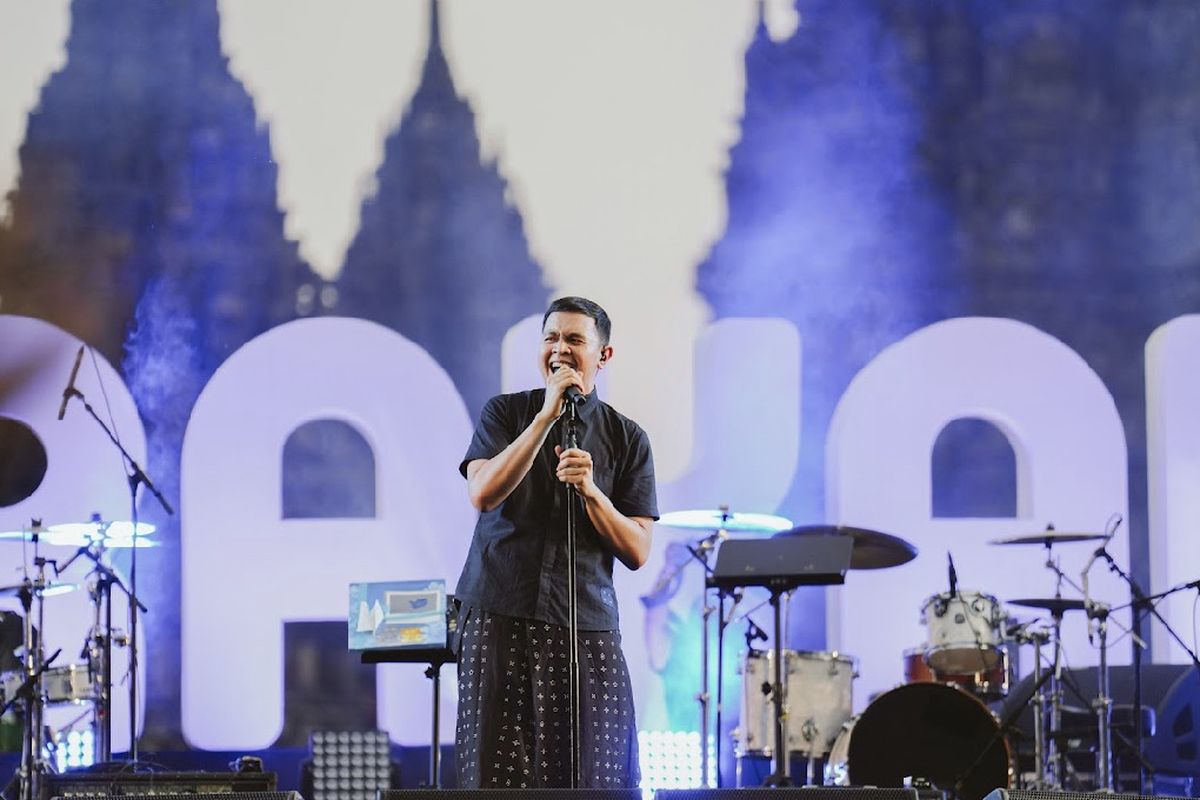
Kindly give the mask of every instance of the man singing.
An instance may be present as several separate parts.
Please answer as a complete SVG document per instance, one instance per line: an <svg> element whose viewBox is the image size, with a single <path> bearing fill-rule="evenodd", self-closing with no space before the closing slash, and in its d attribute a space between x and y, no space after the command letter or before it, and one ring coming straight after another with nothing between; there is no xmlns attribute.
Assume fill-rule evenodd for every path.
<svg viewBox="0 0 1200 800"><path fill-rule="evenodd" d="M630 569L639 569L647 560L657 508L652 453L646 432L596 396L595 377L612 359L610 318L598 304L580 297L555 299L544 315L539 362L546 387L492 398L486 405L460 468L467 480L470 502L481 512L455 593L460 602L459 697L456 748L459 788L503 788L568 787L571 782L569 680L567 502L577 503L577 606L580 683L580 787L635 788L639 781L636 728L628 671L620 646L617 603L612 580L614 556ZM577 448L564 447L565 411L569 388L583 395L576 412Z"/></svg>

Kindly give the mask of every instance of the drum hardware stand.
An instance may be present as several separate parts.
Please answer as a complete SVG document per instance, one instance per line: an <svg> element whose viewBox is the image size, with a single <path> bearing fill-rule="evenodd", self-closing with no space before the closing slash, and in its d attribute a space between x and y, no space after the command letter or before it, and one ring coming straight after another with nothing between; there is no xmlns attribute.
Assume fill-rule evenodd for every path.
<svg viewBox="0 0 1200 800"><path fill-rule="evenodd" d="M806 772L806 786L815 786L824 784L822 772L817 770L817 765L819 758L811 748L807 759ZM802 734L806 740L811 742L814 738L816 734L815 727L810 719L802 728Z"/></svg>
<svg viewBox="0 0 1200 800"><path fill-rule="evenodd" d="M719 594L718 609L714 609L710 602L708 592L703 593L701 652L701 688L696 697L700 710L700 740L701 786L710 787L710 770L708 752L710 709L709 676L710 654L710 619L714 610L719 612L718 622L722 621L725 594L723 590ZM728 536L724 526L729 516L729 505L720 505L719 509L721 514L721 527L694 544L687 545L688 552L702 565L706 582L712 571L709 562L709 555L720 541L725 540ZM718 647L716 719L717 733L716 752L717 770L717 787L721 786L720 765L720 736L722 688L721 684L723 673L721 661L723 650L723 624L718 624Z"/></svg>
<svg viewBox="0 0 1200 800"><path fill-rule="evenodd" d="M129 600L129 667L130 745L129 754L131 762L136 763L138 759L137 723L138 719L138 681L139 671L137 641L138 611L146 609L137 598L138 505L137 498L139 486L145 486L168 514L174 514L174 509L109 427L99 417L82 392L77 389L72 381L64 392L63 411L71 398L78 397L89 415L104 432L120 453L128 470L127 479L130 492L132 539Z"/></svg>
<svg viewBox="0 0 1200 800"><path fill-rule="evenodd" d="M731 617L743 595L737 591L729 593L724 590L719 590L718 597L717 652L715 725L716 733L714 745L715 775L715 784L718 789L723 788L723 779L721 762L722 748L724 658L724 637L727 624L725 613L725 601L728 593L735 598L729 612ZM710 787L708 761L708 733L702 724L701 743L701 760L702 786ZM707 639L707 622L706 620L704 638ZM706 562L706 572L710 571ZM702 673L707 670L704 666Z"/></svg>
<svg viewBox="0 0 1200 800"><path fill-rule="evenodd" d="M749 615L761 605L747 612L741 617L747 626L744 636L748 655L758 651L754 650L753 643L758 640L765 641L770 637L753 620ZM733 593L736 602L730 609L728 619L722 615L721 625L723 629L734 623L734 612L743 595L738 590ZM735 787L742 788L742 757L735 755ZM722 784L722 775L719 755L720 729L720 704L718 704L718 741L717 788L724 788ZM723 648L720 643L718 659L723 657ZM721 687L718 685L718 696L721 696ZM723 642L723 638L719 637L719 642ZM747 712L743 707L743 716Z"/></svg>
<svg viewBox="0 0 1200 800"><path fill-rule="evenodd" d="M1109 605L1089 600L1087 611L1090 625L1092 619L1096 619L1099 640L1100 654L1098 677L1098 696L1091 702L1097 718L1098 745L1097 750L1096 791L1112 792L1115 788L1112 771L1112 756L1111 714L1113 702L1110 690L1107 656L1107 636Z"/></svg>
<svg viewBox="0 0 1200 800"><path fill-rule="evenodd" d="M42 676L62 651L57 651L48 658L43 658L42 639L44 632L44 612L45 564L57 565L53 560L42 558L39 553L39 538L35 527L32 537L34 544L34 563L37 569L37 577L32 581L26 576L18 595L24 614L23 637L25 679L1 713L6 712L20 700L24 700L25 714L21 759L18 772L20 800L41 800L42 776L50 770L43 756L44 742ZM37 599L37 628L33 623L33 600Z"/></svg>
<svg viewBox="0 0 1200 800"><path fill-rule="evenodd" d="M1045 788L1064 790L1067 765L1066 753L1060 740L1063 698L1062 676L1063 662L1062 625L1064 610L1061 606L1050 609L1052 620L1051 632L1052 636L1053 654L1049 683L1049 735L1044 731L1045 754L1050 768ZM1062 571L1052 552L1052 542L1048 540L1044 544L1046 551L1046 561L1044 566L1056 575L1054 600L1062 600L1062 586L1064 581L1083 593Z"/></svg>
<svg viewBox="0 0 1200 800"><path fill-rule="evenodd" d="M1044 689L1047 674L1042 660L1042 647L1050 641L1051 631L1044 628L1027 634L1034 646L1034 675L1037 687L1033 695L1035 712L1033 716L1034 724L1034 759L1035 763L1034 788L1039 790L1046 789L1046 707L1047 695Z"/></svg>
<svg viewBox="0 0 1200 800"><path fill-rule="evenodd" d="M78 557L85 557L94 563L91 574L96 578L89 590L94 612L92 629L82 655L87 661L95 695L92 729L95 743L95 761L100 764L112 760L111 702L112 698L112 656L114 644L129 646L130 638L115 635L112 620L112 587L117 586L144 614L148 609L135 598L116 573L103 562L105 551L103 545L94 543L81 547L58 571L65 571Z"/></svg>
<svg viewBox="0 0 1200 800"><path fill-rule="evenodd" d="M1018 788L1029 788L1041 790L1046 788L1046 712L1048 696L1044 689L1048 676L1042 658L1042 648L1051 640L1052 632L1049 628L1031 629L1032 622L1017 625L1011 629L1009 635L1013 636L1018 645L1032 644L1034 648L1034 659L1033 678L1036 688L1031 693L1030 698L1021 704L1021 709L1031 705L1034 710L1032 717L1033 721L1034 771L1032 786L1024 786L1022 775L1019 770L1018 754L1014 752L1014 772L1019 782Z"/></svg>

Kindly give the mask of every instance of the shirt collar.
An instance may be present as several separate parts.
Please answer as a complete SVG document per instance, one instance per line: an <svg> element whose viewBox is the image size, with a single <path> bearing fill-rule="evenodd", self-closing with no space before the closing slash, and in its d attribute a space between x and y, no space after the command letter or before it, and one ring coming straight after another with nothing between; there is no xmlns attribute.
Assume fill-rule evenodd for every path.
<svg viewBox="0 0 1200 800"><path fill-rule="evenodd" d="M597 411L602 403L598 395L598 387L594 386L592 392L583 396L583 401L576 405L577 418L583 420L590 419ZM564 408L564 414L559 417L565 416L565 405Z"/></svg>
<svg viewBox="0 0 1200 800"><path fill-rule="evenodd" d="M584 401L577 406L577 412L581 418L588 418L595 414L601 404L598 394L598 387L594 386L592 392L584 396Z"/></svg>

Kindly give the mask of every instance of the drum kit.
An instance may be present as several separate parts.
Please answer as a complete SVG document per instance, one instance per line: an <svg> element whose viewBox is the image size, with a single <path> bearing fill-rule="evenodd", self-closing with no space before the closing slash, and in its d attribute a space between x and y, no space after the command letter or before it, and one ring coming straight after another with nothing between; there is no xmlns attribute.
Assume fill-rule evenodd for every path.
<svg viewBox="0 0 1200 800"><path fill-rule="evenodd" d="M0 634L0 678L1 722L21 728L19 774L22 800L38 798L43 777L52 770L49 754L54 742L45 722L46 709L73 705L86 707L78 722L89 716L96 763L111 760L112 662L113 648L133 645L127 636L113 627L113 587L132 599L130 590L111 565L111 554L114 549L155 546L152 524L104 521L96 514L89 522L44 526L37 519L26 529L0 533L0 541L21 542L23 547L32 544L32 567L20 583L0 588L0 595L19 598L21 613L5 612ZM59 580L79 558L89 562L90 568L83 580L93 609L92 625L82 649L80 663L55 664L62 650L46 655L46 601L54 596L79 590L80 585ZM43 547L76 548L65 560L44 557Z"/></svg>
<svg viewBox="0 0 1200 800"><path fill-rule="evenodd" d="M724 628L736 620L748 622L747 647L741 658L741 719L733 734L738 786L742 783L744 761L751 758L777 758L775 742L783 740L789 757L808 759L808 783L863 786L924 786L964 800L979 800L996 788L1068 789L1068 769L1062 742L1062 621L1067 612L1083 611L1100 632L1100 695L1092 701L1097 729L1095 788L1112 790L1110 711L1105 638L1109 607L1101 602L1062 597L1064 582L1078 589L1062 572L1051 548L1069 543L1108 540L1113 533L1074 533L1049 530L991 541L994 546L1040 546L1046 550L1046 566L1057 575L1054 597L1010 599L1009 605L1049 612L1051 623L1019 622L1006 613L1005 604L990 594L958 588L953 560L949 557L949 590L929 596L919 608L926 641L902 653L904 683L873 697L860 715L852 712L852 684L857 675L857 659L835 651L755 650L752 641L766 636L746 613L719 617L718 653ZM772 536L844 536L853 539L850 570L886 569L916 558L916 547L899 537L862 528L822 525L794 527L780 517L734 513L725 508L664 514L659 525L711 532L687 549L707 567L706 553L733 533ZM701 741L708 741L708 619L713 610L706 593L702 642ZM1032 689L1025 698L1009 697L1023 647L1033 647ZM1018 713L1033 705L1033 752L1018 760L1018 742L1013 730ZM721 787L720 736L716 737L716 786ZM721 730L720 675L718 675L717 730ZM778 651L783 679L772 682ZM702 754L704 785L709 785L707 760ZM772 697L779 686L782 703ZM773 736L778 725L784 736Z"/></svg>

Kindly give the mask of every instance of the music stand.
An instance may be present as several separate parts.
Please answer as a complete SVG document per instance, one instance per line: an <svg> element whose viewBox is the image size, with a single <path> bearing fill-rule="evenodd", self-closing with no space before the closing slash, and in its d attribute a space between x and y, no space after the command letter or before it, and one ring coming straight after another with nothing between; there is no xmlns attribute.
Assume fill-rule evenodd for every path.
<svg viewBox="0 0 1200 800"><path fill-rule="evenodd" d="M839 585L845 583L845 573L849 569L854 542L850 536L812 536L763 539L730 539L720 546L713 571L706 581L707 587L725 590L746 587L763 587L771 592L770 602L773 610L774 638L773 701L774 727L773 772L765 781L766 786L790 786L788 757L783 729L782 668L783 658L780 598L783 594L803 585Z"/></svg>
<svg viewBox="0 0 1200 800"><path fill-rule="evenodd" d="M439 731L440 673L442 665L457 663L458 635L457 605L453 595L446 595L446 642L443 646L395 648L373 648L359 651L362 664L405 663L423 663L428 665L424 673L431 681L432 691L432 727L429 775L429 786L433 789L440 789L440 738Z"/></svg>

